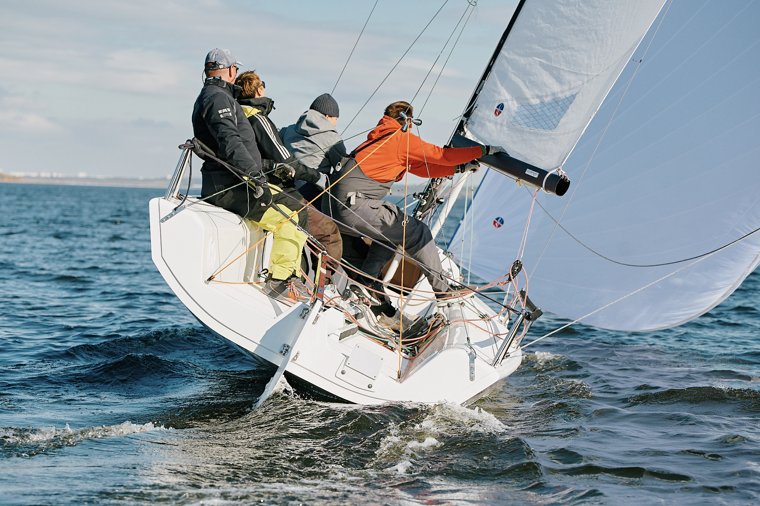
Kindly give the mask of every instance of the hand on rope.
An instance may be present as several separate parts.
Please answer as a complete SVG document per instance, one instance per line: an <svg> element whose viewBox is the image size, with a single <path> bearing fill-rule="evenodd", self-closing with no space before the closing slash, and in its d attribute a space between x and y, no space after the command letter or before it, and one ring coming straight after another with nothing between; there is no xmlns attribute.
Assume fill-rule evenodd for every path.
<svg viewBox="0 0 760 506"><path fill-rule="evenodd" d="M480 163L475 160L459 165L455 168L455 173L461 173L470 172L475 173L480 167Z"/></svg>
<svg viewBox="0 0 760 506"><path fill-rule="evenodd" d="M275 163L273 170L273 175L279 179L284 183L288 183L294 180L296 172L295 168L290 165L286 163Z"/></svg>

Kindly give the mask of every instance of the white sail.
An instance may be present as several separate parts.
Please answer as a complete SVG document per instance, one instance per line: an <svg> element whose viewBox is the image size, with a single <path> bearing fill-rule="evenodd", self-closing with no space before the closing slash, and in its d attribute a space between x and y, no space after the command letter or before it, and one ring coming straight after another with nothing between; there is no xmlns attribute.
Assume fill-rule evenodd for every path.
<svg viewBox="0 0 760 506"><path fill-rule="evenodd" d="M607 0L534 0L524 2L475 104L467 124L469 135L483 143L503 145L512 156L544 169L552 169L563 163L661 8L664 0L611 1Z"/></svg>
<svg viewBox="0 0 760 506"><path fill-rule="evenodd" d="M529 277L529 294L538 304L554 314L602 327L626 330L649 330L677 325L706 312L726 298L760 262L760 222L760 179L757 165L760 154L760 101L756 98L760 83L760 40L756 27L760 19L760 4L750 0L739 2L674 2L661 16L622 76L565 166L573 183L564 197L539 193L523 258ZM449 247L484 280L504 275L517 254L533 193L497 173L489 173L479 188L466 226L461 226ZM542 140L509 149L514 154L526 152L525 160L541 165L561 159L564 148L533 153ZM479 138L493 144L514 144L511 131L500 133L469 125ZM499 216L505 224L498 228L492 224ZM641 2L625 2L638 8ZM545 65L539 56L536 66Z"/></svg>

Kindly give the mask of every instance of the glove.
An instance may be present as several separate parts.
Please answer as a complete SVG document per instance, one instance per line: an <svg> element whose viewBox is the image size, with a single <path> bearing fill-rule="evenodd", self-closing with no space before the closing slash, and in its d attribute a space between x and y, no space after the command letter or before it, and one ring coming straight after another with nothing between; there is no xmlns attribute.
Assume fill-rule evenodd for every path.
<svg viewBox="0 0 760 506"><path fill-rule="evenodd" d="M279 179L283 182L293 181L295 174L295 168L285 163L276 163L273 170L273 175Z"/></svg>
<svg viewBox="0 0 760 506"><path fill-rule="evenodd" d="M455 173L463 173L469 171L475 173L480 167L480 163L475 160L459 165L455 168Z"/></svg>
<svg viewBox="0 0 760 506"><path fill-rule="evenodd" d="M483 146L483 156L492 155L494 155L498 153L506 153L506 151L503 147L499 146L495 146L487 145L488 146Z"/></svg>

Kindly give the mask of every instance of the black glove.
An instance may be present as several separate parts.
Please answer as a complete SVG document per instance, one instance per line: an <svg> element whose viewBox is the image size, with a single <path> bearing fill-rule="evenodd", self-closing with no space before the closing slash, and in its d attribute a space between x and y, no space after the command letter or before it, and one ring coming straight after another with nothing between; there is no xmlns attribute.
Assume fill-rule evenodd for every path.
<svg viewBox="0 0 760 506"><path fill-rule="evenodd" d="M293 181L296 172L295 168L285 163L276 163L273 170L273 175L279 179L284 183Z"/></svg>
<svg viewBox="0 0 760 506"><path fill-rule="evenodd" d="M480 163L475 160L459 165L455 168L455 173L463 173L469 171L475 173L480 167Z"/></svg>

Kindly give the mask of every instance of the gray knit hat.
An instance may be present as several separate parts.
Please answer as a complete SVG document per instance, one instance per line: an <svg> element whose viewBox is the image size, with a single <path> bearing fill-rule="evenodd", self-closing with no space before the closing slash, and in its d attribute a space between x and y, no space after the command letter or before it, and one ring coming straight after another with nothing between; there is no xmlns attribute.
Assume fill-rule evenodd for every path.
<svg viewBox="0 0 760 506"><path fill-rule="evenodd" d="M314 110L328 116L339 117L339 106L333 97L328 93L324 93L315 99L310 106L310 109Z"/></svg>

